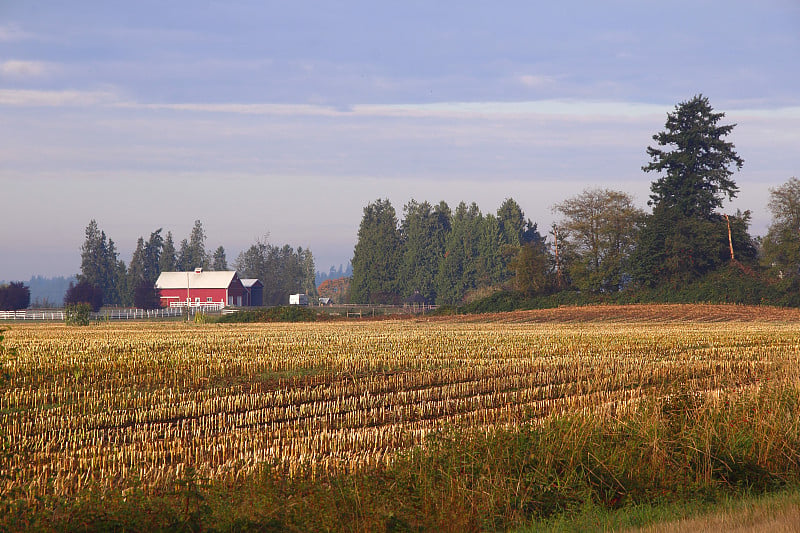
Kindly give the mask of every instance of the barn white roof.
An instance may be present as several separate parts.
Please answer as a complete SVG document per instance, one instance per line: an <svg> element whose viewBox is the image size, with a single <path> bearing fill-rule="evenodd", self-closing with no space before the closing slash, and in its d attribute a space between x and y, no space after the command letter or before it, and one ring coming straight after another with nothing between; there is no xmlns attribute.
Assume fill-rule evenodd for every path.
<svg viewBox="0 0 800 533"><path fill-rule="evenodd" d="M245 279L241 279L241 281L244 286L248 288L252 287L260 281L257 279L247 278Z"/></svg>
<svg viewBox="0 0 800 533"><path fill-rule="evenodd" d="M188 284L188 288L198 289L225 288L229 287L232 281L238 277L235 271L203 271L199 272L162 272L156 282L156 288L161 289L186 289Z"/></svg>

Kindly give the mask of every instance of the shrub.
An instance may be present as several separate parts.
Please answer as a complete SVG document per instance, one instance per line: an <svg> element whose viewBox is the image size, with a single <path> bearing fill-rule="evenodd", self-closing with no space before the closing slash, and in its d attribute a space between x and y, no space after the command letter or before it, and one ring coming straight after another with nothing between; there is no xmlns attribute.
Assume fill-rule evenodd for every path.
<svg viewBox="0 0 800 533"><path fill-rule="evenodd" d="M311 308L296 306L278 306L280 307L263 308L251 310L245 310L230 314L221 316L217 321L223 323L245 323L268 322L310 322L316 320L316 314Z"/></svg>
<svg viewBox="0 0 800 533"><path fill-rule="evenodd" d="M65 322L67 325L78 326L87 326L89 325L92 308L88 303L83 302L81 303L76 303L65 305Z"/></svg>

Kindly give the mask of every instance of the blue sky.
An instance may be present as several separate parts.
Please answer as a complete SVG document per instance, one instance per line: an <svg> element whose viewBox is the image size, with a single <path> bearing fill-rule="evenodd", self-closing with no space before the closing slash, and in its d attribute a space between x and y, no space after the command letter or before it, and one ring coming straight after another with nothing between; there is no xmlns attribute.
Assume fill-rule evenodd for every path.
<svg viewBox="0 0 800 533"><path fill-rule="evenodd" d="M675 105L701 92L736 127L730 137L746 164L735 176L741 194L726 210L752 209L754 235L766 232L768 190L800 174L800 3L793 1L743 1L379 2L25 1L1 0L0 13L0 190L5 199L0 216L0 279L27 279L32 275L76 274L84 229L92 217L117 244L126 263L138 237L164 226L179 240L187 237L195 219L203 220L210 248L225 245L230 260L265 234L272 243L311 247L320 271L350 260L364 205L378 198L390 198L400 215L407 200L476 201L484 212L494 212L506 197L513 197L543 230L554 220L552 205L591 186L629 191L644 208L654 175L642 173L647 147Z"/></svg>

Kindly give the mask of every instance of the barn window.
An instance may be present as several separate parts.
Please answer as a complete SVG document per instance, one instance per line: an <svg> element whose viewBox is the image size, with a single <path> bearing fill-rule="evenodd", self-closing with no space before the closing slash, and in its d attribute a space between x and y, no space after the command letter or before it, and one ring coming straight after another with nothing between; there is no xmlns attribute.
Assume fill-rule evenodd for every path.
<svg viewBox="0 0 800 533"><path fill-rule="evenodd" d="M212 297L208 296L210 297L207 297L206 302L211 303L213 301Z"/></svg>

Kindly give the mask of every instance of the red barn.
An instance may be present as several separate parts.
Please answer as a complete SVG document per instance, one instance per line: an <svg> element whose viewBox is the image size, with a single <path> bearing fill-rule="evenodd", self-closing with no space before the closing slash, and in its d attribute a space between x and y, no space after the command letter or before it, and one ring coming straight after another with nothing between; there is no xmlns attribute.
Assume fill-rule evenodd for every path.
<svg viewBox="0 0 800 533"><path fill-rule="evenodd" d="M162 272L156 282L156 288L160 290L160 295L162 307L185 307L188 301L189 307L212 307L221 308L229 305L242 306L247 292L235 271L213 271L207 272L197 269L193 272Z"/></svg>

